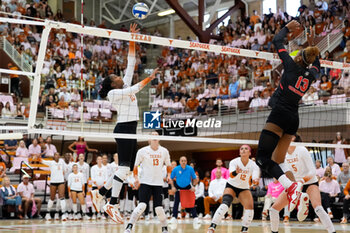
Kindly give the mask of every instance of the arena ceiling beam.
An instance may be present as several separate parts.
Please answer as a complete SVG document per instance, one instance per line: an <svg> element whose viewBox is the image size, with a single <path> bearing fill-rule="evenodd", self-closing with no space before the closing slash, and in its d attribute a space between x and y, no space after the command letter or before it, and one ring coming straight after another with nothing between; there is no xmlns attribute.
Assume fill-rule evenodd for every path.
<svg viewBox="0 0 350 233"><path fill-rule="evenodd" d="M221 38L216 35L212 34L212 32L223 20L234 12L234 11L239 10L245 7L241 0L236 0L234 5L230 7L228 11L221 17L213 22L210 26L210 27L204 30L203 29L203 22L205 11L205 5L204 0L198 0L198 10L199 20L198 25L192 18L181 5L178 0L165 0L169 5L170 7L174 9L179 16L186 24L196 35L199 38L200 42L207 43L212 39L216 39Z"/></svg>

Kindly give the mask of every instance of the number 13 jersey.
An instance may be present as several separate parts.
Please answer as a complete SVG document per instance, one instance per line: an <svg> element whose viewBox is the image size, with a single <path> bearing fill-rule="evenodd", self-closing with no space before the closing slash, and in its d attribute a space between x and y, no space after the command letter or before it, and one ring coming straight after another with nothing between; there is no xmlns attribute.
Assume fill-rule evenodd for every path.
<svg viewBox="0 0 350 233"><path fill-rule="evenodd" d="M142 175L140 178L140 183L155 186L163 186L163 177L162 173L163 165L170 166L170 157L169 152L165 147L159 146L157 150L153 150L149 145L138 150L136 157L135 166L140 166L142 170Z"/></svg>
<svg viewBox="0 0 350 233"><path fill-rule="evenodd" d="M256 163L250 159L246 166L244 166L240 157L232 160L231 161L229 165L229 170L230 174L236 170L238 166L242 171L242 172L237 174L233 179L231 174L229 180L228 178L228 183L233 186L237 188L244 189L249 189L250 187L249 183L250 179L251 176L253 180L254 180L258 179L260 174L260 170Z"/></svg>

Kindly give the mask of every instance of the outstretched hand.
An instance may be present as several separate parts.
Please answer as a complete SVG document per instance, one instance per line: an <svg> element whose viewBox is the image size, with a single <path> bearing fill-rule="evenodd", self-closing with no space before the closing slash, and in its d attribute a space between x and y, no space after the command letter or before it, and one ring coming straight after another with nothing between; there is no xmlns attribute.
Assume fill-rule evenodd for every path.
<svg viewBox="0 0 350 233"><path fill-rule="evenodd" d="M154 69L152 73L149 77L151 78L151 80L155 79L156 76L154 76L158 73L159 69L160 68L155 68L157 69Z"/></svg>
<svg viewBox="0 0 350 233"><path fill-rule="evenodd" d="M139 26L135 23L134 23L130 25L130 32L133 33L137 33L141 30L140 29L136 27Z"/></svg>
<svg viewBox="0 0 350 233"><path fill-rule="evenodd" d="M289 22L286 26L289 30L291 32L293 32L300 28L300 23L295 20L293 20Z"/></svg>

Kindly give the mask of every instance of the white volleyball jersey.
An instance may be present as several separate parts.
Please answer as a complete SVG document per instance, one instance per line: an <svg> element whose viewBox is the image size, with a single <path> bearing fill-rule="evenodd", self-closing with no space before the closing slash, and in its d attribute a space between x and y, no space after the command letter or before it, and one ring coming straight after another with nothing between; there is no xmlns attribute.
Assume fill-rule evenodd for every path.
<svg viewBox="0 0 350 233"><path fill-rule="evenodd" d="M69 164L65 163L64 171L64 175L65 181L68 181L68 177L72 172L72 167L74 163L72 162L67 163Z"/></svg>
<svg viewBox="0 0 350 233"><path fill-rule="evenodd" d="M90 168L90 166L85 162L84 161L83 165L80 165L79 161L78 163L76 163L78 167L78 172L82 173L84 178L84 183L86 184L89 178Z"/></svg>
<svg viewBox="0 0 350 233"><path fill-rule="evenodd" d="M108 172L107 167L102 165L101 167L98 167L98 165L94 165L91 169L91 179L93 183L92 185L93 187L100 186L104 185L108 178Z"/></svg>
<svg viewBox="0 0 350 233"><path fill-rule="evenodd" d="M139 119L139 112L137 99L135 94L140 91L142 87L139 83L131 86L135 66L136 62L135 54L134 56L133 51L129 51L128 59L128 63L124 78L123 77L124 84L123 89L114 89L108 92L108 99L112 105L117 111L117 123L136 121L140 120Z"/></svg>
<svg viewBox="0 0 350 233"><path fill-rule="evenodd" d="M115 163L115 162L111 162L113 163L108 164L108 168L109 176L114 176L115 173L118 169L118 164Z"/></svg>
<svg viewBox="0 0 350 233"><path fill-rule="evenodd" d="M167 149L161 146L158 147L158 150L154 151L149 145L138 150L135 163L135 166L140 166L142 169L142 174L140 177L140 183L145 184L156 186L163 186L163 177L162 173L163 165L170 166L170 157L169 153Z"/></svg>
<svg viewBox="0 0 350 233"><path fill-rule="evenodd" d="M65 162L61 159L57 162L53 160L51 161L49 161L42 159L42 163L48 166L49 166L51 174L50 177L50 183L64 183L64 174Z"/></svg>
<svg viewBox="0 0 350 233"><path fill-rule="evenodd" d="M287 153L285 159L285 163L288 167L288 169L292 172L294 176L297 181L301 180L305 177L308 176L312 176L312 178L304 184L311 184L317 182L318 182L318 180L316 176L316 168L314 164L310 154L307 149L303 146L297 146L292 154Z"/></svg>
<svg viewBox="0 0 350 233"><path fill-rule="evenodd" d="M70 190L77 191L83 191L82 188L84 184L84 179L85 181L84 175L82 173L78 172L77 174L71 173L69 174L68 179L68 188L69 186Z"/></svg>
<svg viewBox="0 0 350 233"><path fill-rule="evenodd" d="M253 180L259 179L260 171L259 167L257 166L255 162L249 159L249 161L245 167L242 162L240 157L234 159L230 161L229 168L230 175L234 170L235 172L238 166L242 171L243 172L239 173L233 178L230 177L227 182L231 185L237 188L244 189L249 189L250 187L249 183L251 176Z"/></svg>

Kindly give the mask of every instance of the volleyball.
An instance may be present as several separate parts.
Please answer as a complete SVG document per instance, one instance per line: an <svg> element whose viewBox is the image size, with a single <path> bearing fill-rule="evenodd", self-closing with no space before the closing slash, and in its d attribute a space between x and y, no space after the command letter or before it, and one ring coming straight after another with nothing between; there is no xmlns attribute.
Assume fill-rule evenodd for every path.
<svg viewBox="0 0 350 233"><path fill-rule="evenodd" d="M133 16L137 18L138 19L145 19L147 16L149 11L149 7L144 3L137 3L133 6L132 11Z"/></svg>

